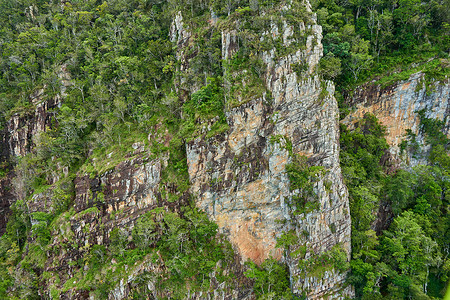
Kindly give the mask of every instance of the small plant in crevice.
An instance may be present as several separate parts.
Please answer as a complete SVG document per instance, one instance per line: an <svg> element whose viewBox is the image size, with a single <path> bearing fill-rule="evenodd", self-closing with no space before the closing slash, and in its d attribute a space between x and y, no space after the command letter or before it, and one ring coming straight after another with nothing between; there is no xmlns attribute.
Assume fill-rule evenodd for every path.
<svg viewBox="0 0 450 300"><path fill-rule="evenodd" d="M296 208L294 214L308 213L320 208L320 204L316 198L316 195L314 191L314 186L320 179L320 177L324 175L325 169L323 166L309 166L306 157L298 155L294 155L292 163L286 165L286 169L290 182L290 190L295 192L295 194L292 198L292 203Z"/></svg>
<svg viewBox="0 0 450 300"><path fill-rule="evenodd" d="M325 271L335 270L340 272L344 272L348 270L350 266L347 260L347 252L343 248L342 244L337 244L331 248L331 249L320 254L315 254L311 255L308 259L299 260L299 264L298 267L303 271L305 275L321 278L324 274Z"/></svg>
<svg viewBox="0 0 450 300"><path fill-rule="evenodd" d="M329 96L329 93L327 89L327 85L326 81L322 80L320 86L321 89L318 97L318 101L319 105L323 105L325 100L325 98Z"/></svg>
<svg viewBox="0 0 450 300"><path fill-rule="evenodd" d="M411 153L414 158L417 158L420 153L420 146L417 140L417 135L413 133L411 129L406 129L406 135L405 133L406 138L401 142L399 146L400 150L400 155L402 155L406 152L407 153Z"/></svg>

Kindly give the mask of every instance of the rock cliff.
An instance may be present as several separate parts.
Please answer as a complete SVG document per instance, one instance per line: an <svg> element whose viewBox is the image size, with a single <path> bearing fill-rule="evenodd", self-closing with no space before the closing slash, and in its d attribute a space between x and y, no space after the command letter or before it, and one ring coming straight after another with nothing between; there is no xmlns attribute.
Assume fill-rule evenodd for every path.
<svg viewBox="0 0 450 300"><path fill-rule="evenodd" d="M218 21L212 11L205 28L219 37L213 47L219 54L219 74L201 68L195 60L200 56L198 27L194 32L192 22L185 24L182 12L175 15L170 34L171 41L177 45L176 57L179 61L175 86L178 98L184 105L208 84L207 74L223 80L224 96L220 116L195 121L196 131L181 144L189 178L189 189L181 189L173 175L167 174L175 148L171 141L173 137L162 124L150 129L147 141L133 143L133 149L100 173L87 171L94 164L105 164L113 153L105 154L104 161L96 162L90 156L76 175L59 174L44 191L35 191L26 204L32 227L23 256L51 278L43 280L39 293L42 298L53 292L63 299L86 299L105 286L102 276L113 276L105 297L112 299L125 299L140 285L144 285L146 292L154 298L178 297L160 283L170 278L168 263L160 252L156 251L143 257L138 251L132 264L104 261L108 248L116 247L118 234L123 241L120 251L137 250L133 231L139 222L149 216L160 226L146 230L152 238L145 247L152 248L165 230L170 231L172 227L163 216L186 218L183 208L189 205L191 199L219 228L216 238L225 250L228 239L233 249L227 261L216 259L207 292L191 292L187 285L189 299L251 299L255 297L251 289L252 282L244 274L246 260L260 265L270 257L287 264L293 293L313 299L353 296L352 288L344 283L348 268L341 269L333 263L340 254L345 263L350 257L350 219L347 190L343 182L339 162L339 118L333 83L322 79L318 74L318 63L322 55L322 32L308 2L282 6L274 11L261 12L258 17L263 24L247 31L241 31L241 17L248 20L252 18L239 10L226 20ZM48 101L41 100L46 89L37 91L32 97L33 111L12 116L4 139L8 147L6 154L17 157L24 156L33 149L35 136L56 125L54 115L61 102L70 79L62 74L62 93ZM49 226L50 236L46 252L38 258L31 258L37 250L31 246L38 239L33 232L42 226L42 213L51 214L68 204L71 208L57 217ZM304 170L319 170L306 176L310 184L303 189L310 191L301 203L302 188L296 188L288 169L300 167ZM2 181L0 187L1 207L5 216L13 197L3 188L10 182ZM103 263L101 274L88 273L99 260ZM288 245L278 242L290 235L294 237ZM181 233L177 237L181 242L181 250L187 234ZM240 65L240 60L251 61L251 67ZM269 14L276 14L281 21L275 23ZM2 231L7 221L0 221ZM155 151L155 145L166 150ZM309 210L303 206L315 206Z"/></svg>
<svg viewBox="0 0 450 300"><path fill-rule="evenodd" d="M337 244L350 255L350 220L347 191L342 179L339 163L338 110L332 83L321 80L315 71L319 60L322 55L321 30L307 4L306 11L311 14L297 25L289 25L285 20L281 28L275 23L270 23L270 32L263 33L261 40L272 38L287 48L293 44L297 46L288 54L280 56L280 50L275 48L257 53L264 64L261 95L245 98L241 95L227 102L226 120L229 130L212 137L208 136L208 131L218 119L213 119L203 124L203 133L186 144L186 148L192 194L196 197L196 204L218 224L220 231L228 237L244 261L251 260L259 264L269 257L288 262L294 294L304 294L313 299L329 296L335 298L352 295L351 287L344 287L345 272L340 274L333 268L318 276L311 276L300 267L299 260L313 260L317 256L328 252ZM289 177L285 169L297 155L306 156L310 166L324 166L325 172L314 185L315 196L320 204L317 210L296 215L293 198L298 191L291 191ZM243 40L233 25L221 32L221 43L222 59L229 62L240 52L239 40ZM189 58L183 56L189 46L189 38L193 36L183 24L183 18L179 13L173 27L178 30L172 36L178 43L183 68L189 68ZM286 254L282 247L277 247L277 239L291 229L299 238L289 250L293 252L300 247L306 247L306 254L302 258ZM242 74L248 74L251 70L235 70L224 66L224 76L234 79ZM305 37L302 44L296 39L299 35ZM304 66L300 72L296 69L300 64ZM199 89L190 87L192 93Z"/></svg>
<svg viewBox="0 0 450 300"><path fill-rule="evenodd" d="M20 191L14 188L14 179L15 175L13 171L17 159L31 152L39 135L39 134L57 125L55 114L57 109L60 105L67 88L70 84L70 75L65 66L62 66L57 73L60 85L60 90L54 97L48 97L45 93L45 88L37 89L29 98L30 106L27 110L15 113L11 116L1 134L0 144L0 165L9 171L2 179L0 175L0 237L5 229L10 212L9 208L12 203L14 203ZM53 181L55 183L56 177Z"/></svg>
<svg viewBox="0 0 450 300"><path fill-rule="evenodd" d="M382 124L386 126L387 132L386 140L391 147L390 152L397 161L399 160L401 142L406 139L406 131L409 129L412 133L416 135L416 140L422 148L427 149L424 143L424 136L420 129L420 121L417 112L425 109L425 117L445 121L444 133L449 135L449 121L448 116L450 112L450 91L448 79L442 82L436 81L432 82L428 87L424 84L425 80L425 74L420 72L411 75L408 80L397 82L387 87L383 87L378 84L368 83L359 87L348 101L349 105L355 109L341 122L350 126L356 121L362 118L365 113L372 113L379 119ZM412 166L424 163L423 157L415 156L409 154L405 161Z"/></svg>
<svg viewBox="0 0 450 300"><path fill-rule="evenodd" d="M168 164L168 156L162 156L153 160L149 158L150 152L141 146L120 164L99 176L81 176L74 179L74 191L75 199L72 210L62 215L56 220L50 246L52 251L44 266L44 272L52 273L58 281L48 281L43 289L43 296L48 290L55 289L60 290L60 299L85 299L93 295L88 286L83 289L79 288L80 282L82 285L89 270L85 261L91 257L93 247L114 247L117 237L112 237L118 234L123 241L121 252L136 248L133 232L136 222L146 214L157 211L161 222L164 214L170 212L182 214L183 206L189 206L189 193L178 194L175 201L168 199L163 191L174 191L172 186L162 179L164 171ZM134 258L133 264L125 266L116 261L105 262L104 272L115 274L118 283L111 283L103 297L110 299L128 299L135 291L137 286L144 284L146 295L155 300L172 294L174 290L161 288L161 278L169 277L167 262L158 251L152 255ZM237 256L223 263L224 274L233 274L234 281L225 283L213 273L209 293L189 293L189 299L242 299L252 295L252 291L242 281L248 281L243 274L243 268ZM57 197L51 193L47 193L49 201L57 201ZM156 232L153 241L156 242L161 232ZM104 282L97 274L96 282ZM41 194L41 202L45 195ZM148 228L149 233L153 230Z"/></svg>

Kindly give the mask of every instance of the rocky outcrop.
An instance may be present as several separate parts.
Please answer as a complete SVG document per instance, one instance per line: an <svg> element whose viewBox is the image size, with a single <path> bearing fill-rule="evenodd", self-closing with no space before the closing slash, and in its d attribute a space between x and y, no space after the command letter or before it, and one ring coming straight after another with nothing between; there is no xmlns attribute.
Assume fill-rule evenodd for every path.
<svg viewBox="0 0 450 300"><path fill-rule="evenodd" d="M30 106L27 110L15 113L10 118L1 134L0 167L7 165L9 170L13 169L13 166L17 158L25 155L30 152L35 144L35 140L40 133L52 128L56 125L55 110L61 105L61 101L65 95L65 91L70 84L70 76L64 64L57 73L60 84L60 92L53 97L47 97L45 94L45 87L37 90L29 96ZM11 172L4 178L0 178L0 236L4 233L10 212L9 206L15 201L16 197L12 183L14 174ZM45 206L42 202L34 201L38 206L32 211L39 211L40 207Z"/></svg>
<svg viewBox="0 0 450 300"><path fill-rule="evenodd" d="M10 148L11 155L18 157L23 156L30 152L34 144L33 138L48 128L52 128L52 110L58 107L59 103L60 103L58 98L44 101L41 97L44 95L44 90L42 89L37 91L32 97L32 101L35 105L34 110L29 112L22 113L17 113L12 116L7 126L8 127L9 139L8 143Z"/></svg>
<svg viewBox="0 0 450 300"><path fill-rule="evenodd" d="M46 87L36 90L30 97L31 110L13 114L7 124L8 138L8 143L10 150L10 154L17 157L26 155L30 151L34 144L33 140L39 133L44 131L56 124L56 120L53 117L55 113L55 109L61 105L61 99L65 96L65 92L70 83L70 76L65 66L62 66L57 75L60 82L60 92L55 96L50 98L45 95Z"/></svg>
<svg viewBox="0 0 450 300"><path fill-rule="evenodd" d="M208 292L187 295L192 299L241 299L254 297L249 281L243 274L245 260L251 260L259 264L272 257L288 264L293 293L313 299L352 296L351 288L344 285L346 271L338 270L333 266L319 272L307 272L304 261L309 262L339 246L348 258L350 254L350 219L347 190L343 183L339 162L338 110L332 83L322 80L317 74L318 63L322 55L321 32L307 2L304 11L310 18L294 26L287 22L272 22L257 39L274 41L282 47L251 53L256 57L257 77L248 69L231 70L226 64L222 65L225 81L225 117L228 129L210 137L209 130L220 120L213 118L200 125L199 135L185 143L187 163L191 187L188 191L178 194L176 188L163 180L163 174L169 163L171 150L156 155L142 146L108 171L100 175L79 173L73 181L73 207L52 221L50 245L42 271L57 275L48 280L41 296L45 297L53 287L61 293L61 299L85 299L93 295L89 287L75 285L89 269L88 256L100 249L93 246L111 247L111 232L117 227L125 237L127 249L135 249L132 231L138 219L156 207L164 211L178 212L189 203L188 199L193 196L195 204L220 226L217 238L224 236L230 240L236 253L231 264L224 270L216 266L223 274L234 273L233 282L226 286L213 271ZM61 96L43 102L43 90L39 90L33 97L34 109L27 113L14 115L8 125L8 153L15 156L25 156L33 146L34 139L39 133L53 126L53 109L60 105ZM191 93L197 91L205 80L190 80L194 77L208 77L191 69L190 59L196 55L196 51L188 51L195 36L183 22L182 13L175 15L170 38L178 46L177 57L180 61L176 86L180 101L186 101ZM286 168L300 156L306 157L308 166L320 166L323 171L317 177L312 187L317 209L297 213L295 198L301 191L293 189ZM161 274L166 271L161 256L155 251L151 257L145 257L137 263L126 265L117 285L109 291L109 299L123 299L129 297L137 278L144 273ZM241 35L230 21L226 26L220 27L222 60L230 61L239 50ZM53 186L44 192L35 194L31 200L30 212L53 212L61 199L54 195L59 188L54 181ZM278 241L287 232L293 232L297 240L285 249L276 245ZM151 278L144 282L154 298L168 297L156 288L156 281ZM116 262L112 261L103 271L116 274ZM219 26L216 16L213 12L208 26ZM233 80L243 88L233 94ZM292 255L303 246L305 250L303 255ZM253 89L245 95L243 91L249 86ZM282 6L281 11L290 10L291 6ZM168 199L167 193L172 193L176 199ZM168 148L171 144L158 142ZM163 141L170 141L170 137L164 137ZM4 191L0 185L0 197ZM32 220L34 226L40 221Z"/></svg>
<svg viewBox="0 0 450 300"><path fill-rule="evenodd" d="M332 270L316 277L305 274L299 267L299 260L285 256L283 249L276 246L278 237L288 230L294 230L300 237L305 231L309 235L298 241L307 247L306 261L316 254L325 253L338 243L350 255L350 220L347 191L343 183L339 164L338 119L338 110L332 83L323 81L314 73L322 53L321 29L312 18L312 24L295 28L287 24L279 29L275 23L271 27L271 37L282 40L286 48L294 40L293 33L299 30L308 33L305 47L282 57L277 56L275 49L259 54L265 65L264 85L268 92L256 99L252 99L225 112L229 130L211 138L206 138L206 134L214 120L204 126L204 134L188 143L186 147L192 193L196 196L196 202L219 226L221 232L228 236L243 261L250 259L259 264L269 257L287 261L290 269L293 291L299 295L303 293L312 299L328 296L336 298L353 295L351 289L343 286L345 275ZM292 162L293 154L306 156L310 165L323 166L326 171L314 187L320 206L319 210L297 216L293 215L292 198L296 191L290 191L290 182L285 167ZM222 31L222 59L229 59L239 48L235 30ZM307 69L300 74L295 71L294 65L307 63ZM286 144L292 144L292 154L289 148Z"/></svg>
<svg viewBox="0 0 450 300"><path fill-rule="evenodd" d="M98 206L105 213L110 214L115 211L120 211L129 216L137 215L137 211L153 206L158 203L158 194L157 187L159 186L161 169L164 162L159 160L148 162L139 157L134 159L126 160L118 165L115 169L104 174L100 177L92 178L88 175L81 177L75 178L75 211L79 212L94 206Z"/></svg>
<svg viewBox="0 0 450 300"><path fill-rule="evenodd" d="M442 82L434 82L427 88L425 84L425 74L420 72L411 75L409 79L405 81L401 81L384 88L380 85L369 83L359 87L348 101L350 106L355 108L342 122L350 126L363 117L367 113L374 114L382 124L386 126L387 132L386 140L391 147L390 152L394 157L398 157L400 150L399 146L402 141L406 139L406 130L410 129L412 133L417 135L416 140L423 148L424 144L424 137L420 129L420 121L417 112L424 109L426 117L445 121L444 133L448 135L450 127L448 116L450 112L450 88L448 79ZM411 166L417 165L424 162L420 157L413 156L409 156L408 159Z"/></svg>
<svg viewBox="0 0 450 300"><path fill-rule="evenodd" d="M74 211L71 215L65 214L59 222L58 232L53 232L53 238L51 248L54 249L53 254L47 261L45 271L59 275L61 286L69 280L80 280L73 277L80 267L75 263L88 254L93 245L109 245L111 231L115 228L121 228L124 235L131 237L131 233L136 220L146 212L152 209L165 204L162 200L159 191L160 176L164 161L159 159L152 161L145 160L142 153L135 157L124 161L111 170L100 176L91 177L87 175L78 177L74 181L75 196ZM161 265L153 264L150 260L130 269L125 278L129 278L128 282L122 280L120 286L111 291L111 299L125 299L130 291L131 283L135 277L145 271L160 272ZM82 291L69 289L65 294L61 295L62 299L84 299L89 296L89 291Z"/></svg>
<svg viewBox="0 0 450 300"><path fill-rule="evenodd" d="M76 282L83 280L84 272L88 270L87 266L83 262L92 252L93 246L111 247L111 232L115 229L119 229L121 235L126 242L123 251L137 247L132 240L132 232L137 220L149 211L159 207L164 212L172 211L179 212L183 206L189 205L189 195L186 191L177 201L169 201L160 191L171 188L162 181L162 172L169 162L167 157L149 160L147 151L141 151L133 157L126 159L111 170L99 176L79 176L74 181L75 201L73 205L74 211L65 213L57 220L49 248L53 250L45 265L44 271L54 274L53 278L58 278L58 282L49 281L46 291L53 287L66 291L60 294L60 299L83 299L94 297L90 290L81 290L75 287ZM114 278L120 278L117 285L108 290L108 299L128 299L132 294L134 288L145 280L145 286L149 292L150 298L159 299L167 296L166 291L161 289L159 280L167 276L167 270L163 259L157 251L155 254L146 256L125 267ZM188 299L242 299L253 293L249 288L238 289L235 285L226 286L212 273L211 286L209 293L191 293ZM229 262L225 272L233 272L238 280L246 280L239 259L235 257L235 262ZM117 262L104 262L109 267L108 272L116 272Z"/></svg>

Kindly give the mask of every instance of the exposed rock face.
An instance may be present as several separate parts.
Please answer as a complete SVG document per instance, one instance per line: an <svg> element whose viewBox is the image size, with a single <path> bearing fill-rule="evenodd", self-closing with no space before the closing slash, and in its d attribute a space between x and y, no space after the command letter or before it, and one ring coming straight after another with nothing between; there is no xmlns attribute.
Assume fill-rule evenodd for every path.
<svg viewBox="0 0 450 300"><path fill-rule="evenodd" d="M231 268L241 282L245 282L242 263L249 259L259 264L270 257L287 262L289 267L293 292L299 295L304 293L311 299L352 297L351 288L343 286L345 274L332 269L319 276L307 275L299 266L299 260L325 253L338 244L350 255L350 219L347 190L343 182L339 165L338 110L332 82L323 82L315 72L322 53L321 30L313 18L309 25L302 23L298 29L285 22L281 25L273 23L265 34L280 40L285 48L293 44L295 30L305 34L304 47L279 57L274 49L257 53L265 66L261 76L264 92L251 99L238 99L238 105L227 105L226 120L230 128L225 132L210 138L205 137L208 129L216 120L205 123L203 134L186 144L188 169L191 183L190 193L196 197L196 205L202 209L219 225L219 229L232 243L237 253ZM177 202L170 202L161 195L161 187L170 190L161 180L163 167L168 164L168 158L163 155L157 159L149 160L149 153L141 149L113 169L97 176L79 174L74 181L74 211L62 214L56 221L56 232L52 232L51 251L43 271L59 274L58 281L49 281L46 291L56 285L60 291L64 288L63 299L87 299L91 291L72 288L70 284L78 270L84 267L80 263L94 245L110 245L111 230L121 227L129 238L136 220L147 212L158 207L174 211L187 203L188 193L181 195ZM30 151L35 136L52 125L52 109L60 105L60 96L46 102L41 100L43 91L38 91L33 97L36 107L34 111L24 115L14 115L8 125L9 154L21 157ZM307 156L309 166L323 166L325 170L313 187L319 206L315 211L294 215L293 198L298 191L292 191L286 166L292 162L295 155ZM143 272L164 273L164 261L147 258L139 265L131 267L119 285L109 292L109 299L129 298L134 279ZM171 40L178 45L177 58L181 60L180 71L186 75L195 75L189 64L187 47L192 36L180 12L175 18L171 32ZM188 295L192 299L252 299L252 289L224 285L212 275L210 294ZM286 255L285 249L277 247L277 239L291 229L300 238L291 251L303 245L307 247L305 257L297 258ZM240 47L236 29L223 29L221 47L223 60L230 60ZM49 211L56 200L50 191L35 195L32 211ZM146 283L154 298L162 297L155 288L155 282L150 280ZM301 73L295 72L295 66L301 64L307 66ZM0 184L0 196L2 201L8 197ZM199 88L194 84L188 91L193 92ZM182 76L180 85L188 83Z"/></svg>
<svg viewBox="0 0 450 300"><path fill-rule="evenodd" d="M332 271L319 278L305 276L298 267L298 260L283 256L283 249L276 247L277 240L285 230L294 229L299 237L306 230L310 235L303 241L309 249L306 259L314 253L323 253L338 243L350 254L350 220L347 190L343 183L339 164L338 111L332 83L321 81L314 71L322 54L321 27L317 25L306 25L312 34L307 37L305 50L300 50L281 58L275 56L275 51L260 53L265 65L265 85L274 98L263 95L226 112L227 122L230 128L227 132L209 139L203 135L187 144L189 173L192 185L191 191L197 198L197 204L219 225L220 231L226 234L244 261L250 259L259 264L269 257L286 260L290 268L293 290L297 294L306 293L311 300L329 295L336 298L352 294L351 289L341 287L346 276ZM310 164L324 166L327 172L314 186L320 205L320 210L294 217L290 205L293 194L290 190L290 184L285 166L293 160L284 142L276 141L278 136L292 143L293 153L307 156ZM230 58L238 48L235 30L222 32L222 59ZM271 32L272 36L279 36L287 46L294 29L286 24L281 30L273 23ZM304 63L309 67L301 77L293 70L293 64ZM325 188L326 182L331 182L331 188ZM211 124L204 124L206 129Z"/></svg>
<svg viewBox="0 0 450 300"><path fill-rule="evenodd" d="M383 88L379 85L368 84L360 87L356 90L354 95L349 101L351 106L357 109L350 113L342 122L349 125L362 118L366 112L374 114L387 129L387 133L386 140L391 147L390 152L396 157L399 153L399 145L405 138L406 130L411 129L412 133L417 134L417 140L423 147L424 143L424 138L419 129L420 122L416 112L425 109L427 117L446 121L444 133L448 135L449 131L450 121L447 117L450 112L450 90L449 81L441 82L434 82L431 87L431 91L427 93L427 89L423 83L425 74L421 73L414 73L408 80L399 82L389 87ZM408 158L411 166L419 164L421 160L412 156Z"/></svg>
<svg viewBox="0 0 450 300"><path fill-rule="evenodd" d="M60 227L61 232L52 234L53 240L54 255L49 259L45 267L46 271L58 272L62 284L72 278L78 267L73 266L76 261L83 258L88 252L92 245L109 245L110 231L116 228L123 228L125 234L130 236L136 219L155 207L166 205L161 200L161 196L158 191L163 160L146 161L141 154L136 157L122 162L112 170L99 177L90 178L89 176L77 177L75 181L75 214L67 220L63 221ZM129 282L121 282L120 286L111 291L111 299L122 299L127 297L130 290L129 283L139 274L145 271L161 272L161 265L149 261L129 270ZM89 292L69 290L61 298L66 299L84 299L89 296ZM149 281L149 285L155 284ZM76 243L76 247L71 243Z"/></svg>
<svg viewBox="0 0 450 300"><path fill-rule="evenodd" d="M0 163L13 164L9 159L20 157L25 155L31 151L35 141L34 140L40 133L45 131L55 125L54 110L60 106L62 98L65 96L65 92L70 83L70 76L64 65L62 66L57 75L60 81L60 93L49 99L44 99L45 88L35 91L30 97L30 101L32 105L33 109L29 111L14 114L7 123L4 131L0 135L0 141L1 145L0 154ZM15 195L11 181L13 175L11 172L6 178L0 179L0 237L4 232L9 214L9 207L15 200ZM33 211L39 211L38 207ZM36 203L41 206L43 203Z"/></svg>
<svg viewBox="0 0 450 300"><path fill-rule="evenodd" d="M50 99L44 100L45 92L45 88L35 91L30 97L30 101L33 105L33 111L22 113L17 113L12 116L7 125L8 136L9 140L8 143L11 155L18 156L22 156L28 153L31 149L33 145L33 138L48 128L51 128L54 114L53 110L61 104L61 100L65 95L66 88L70 85L70 76L65 67L63 65L57 74L60 81L60 93Z"/></svg>
<svg viewBox="0 0 450 300"><path fill-rule="evenodd" d="M160 189L165 184L161 182L161 172L167 164L167 158L156 159L150 161L146 158L149 154L145 151L133 158L127 159L105 174L92 178L88 176L76 177L75 182L75 214L69 217L62 215L56 227L59 232L52 232L52 255L47 261L44 271L57 273L60 281L56 283L49 282L50 286L55 285L60 288L65 284L82 279L74 275L81 267L75 262L80 261L88 255L90 250L93 245L111 246L111 231L116 228L120 228L121 232L131 240L131 236L136 220L147 212L158 207L166 211L179 211L183 205L188 205L188 193L183 194L177 202L168 202L161 194ZM151 278L146 278L146 286L150 292L149 297L156 299L168 296L164 292L156 288L158 275L167 272L162 256L158 254L158 259L150 255L126 269L119 284L109 291L108 299L128 299L131 295L132 287L142 280L137 278L144 273L153 274ZM251 289L244 289L240 290L233 286L224 286L224 283L215 279L215 274L211 274L211 292L207 294L191 294L189 299L243 299L252 293ZM91 295L89 290L69 289L61 295L61 299L87 299ZM235 262L230 264L226 272L232 272L245 279L238 257L235 257ZM134 247L132 243L126 247ZM114 268L115 261L110 265Z"/></svg>
<svg viewBox="0 0 450 300"><path fill-rule="evenodd" d="M99 192L105 200L98 203L104 212L109 214L114 211L123 210L127 215L132 216L139 210L156 205L158 201L157 196L157 188L160 182L161 162L158 160L151 162L146 162L140 157L135 159L127 160L117 166L114 171L105 173L99 178L92 179L88 176L80 177L75 180L75 190L76 194L75 201L75 210L79 212L95 205L94 200L99 198Z"/></svg>
<svg viewBox="0 0 450 300"><path fill-rule="evenodd" d="M10 151L11 155L19 157L25 155L30 152L30 151L33 146L33 138L37 136L37 134L44 131L50 127L53 113L49 112L60 104L58 98L47 101L42 101L41 98L44 94L44 90L39 90L33 99L36 104L34 111L23 115L19 114L13 115L8 123L9 141Z"/></svg>

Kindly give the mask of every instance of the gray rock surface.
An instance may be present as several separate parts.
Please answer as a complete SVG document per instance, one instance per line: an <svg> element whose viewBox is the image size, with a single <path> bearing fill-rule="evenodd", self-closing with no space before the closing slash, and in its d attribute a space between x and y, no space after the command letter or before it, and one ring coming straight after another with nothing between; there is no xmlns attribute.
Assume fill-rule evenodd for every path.
<svg viewBox="0 0 450 300"><path fill-rule="evenodd" d="M420 72L411 75L408 80L397 82L390 86L383 88L379 85L368 83L358 88L348 103L355 108L342 122L352 127L355 122L359 120L367 113L371 113L375 115L382 124L386 126L387 132L386 140L391 147L390 150L392 156L398 158L400 154L400 143L406 139L406 130L411 129L412 133L418 135L416 139L426 152L427 148L424 144L424 137L420 130L420 121L417 112L424 109L426 118L445 120L444 134L450 135L450 120L447 118L450 113L450 85L448 79L443 82L432 82L428 90L423 82L425 81L425 74ZM417 156L407 155L404 160L408 166L413 166L426 163L423 156Z"/></svg>
<svg viewBox="0 0 450 300"><path fill-rule="evenodd" d="M219 225L220 231L228 236L243 261L252 260L259 264L269 257L287 261L290 269L293 291L298 294L306 293L311 300L327 296L335 298L352 295L352 289L343 287L345 275L332 270L319 278L304 275L298 267L298 261L285 256L282 248L276 248L277 239L287 230L294 229L299 237L306 230L310 236L303 241L309 249L306 259L314 253L321 254L331 249L334 245L339 244L350 254L350 220L347 189L343 183L339 164L338 109L334 95L334 85L330 82L322 82L315 72L317 65L322 54L321 27L317 25L308 25L306 29L313 33L306 39L306 49L297 51L284 57L277 57L274 50L259 54L267 67L264 75L266 88L273 96L269 98L267 93L260 98L251 100L226 112L227 122L230 128L227 132L208 139L203 135L188 143L186 147L191 185L191 191L197 198L197 204ZM325 166L325 175L315 184L314 189L320 203L320 210L294 217L291 205L293 194L285 166L293 161L285 145L286 140L292 142L293 153L307 157L310 165ZM222 59L229 59L238 50L236 31L230 30L222 32ZM272 23L271 35L282 40L287 45L294 29L286 25L281 29ZM293 69L293 65L306 61L308 68L300 77ZM332 183L329 189L325 188L326 182ZM277 137L283 137L281 142L276 142ZM205 134L210 124L205 124Z"/></svg>

